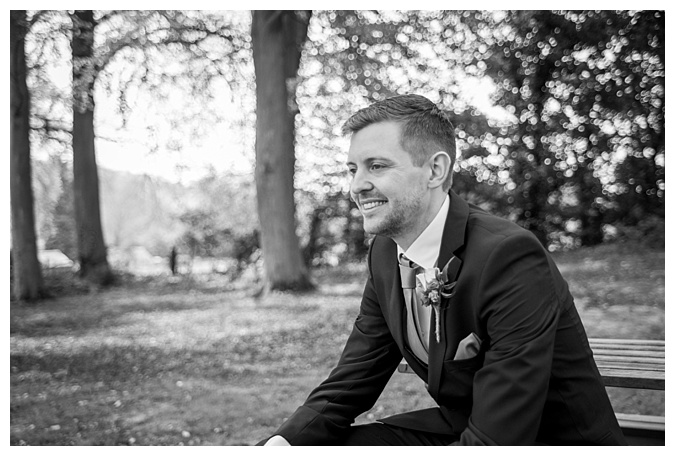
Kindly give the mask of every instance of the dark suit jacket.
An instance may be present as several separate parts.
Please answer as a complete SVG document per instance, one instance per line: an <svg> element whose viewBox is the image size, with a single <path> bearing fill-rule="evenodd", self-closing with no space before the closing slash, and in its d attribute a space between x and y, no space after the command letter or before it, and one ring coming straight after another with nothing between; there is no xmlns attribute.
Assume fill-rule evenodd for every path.
<svg viewBox="0 0 675 456"><path fill-rule="evenodd" d="M428 385L428 391L439 407L389 417L380 421L403 427L457 436L459 444L527 445L536 443L559 444L625 444L590 349L586 335L565 281L543 247L530 232L508 221L488 214L450 192L451 201L437 264L443 266L454 254L464 262L457 278L456 293L441 312L441 343L431 336L428 367L420 362L408 348L406 340L406 312L398 268L396 245L391 239L377 236L372 242L369 254L369 275L358 316L338 364L325 381L312 392L306 401L276 432L294 445L330 444L339 441L341 432L351 425L356 417L373 406L403 356L412 368ZM453 360L459 342L473 332L483 341L479 354L471 359Z"/></svg>

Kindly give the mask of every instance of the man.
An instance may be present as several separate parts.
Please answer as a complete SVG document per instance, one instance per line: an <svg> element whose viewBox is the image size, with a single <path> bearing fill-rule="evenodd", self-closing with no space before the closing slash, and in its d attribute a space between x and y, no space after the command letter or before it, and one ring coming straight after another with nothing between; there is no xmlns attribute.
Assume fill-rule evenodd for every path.
<svg viewBox="0 0 675 456"><path fill-rule="evenodd" d="M455 151L454 129L445 114L423 96L397 96L368 106L351 117L343 129L352 135L348 159L352 197L363 214L365 231L375 234L368 258L369 273L358 316L337 366L266 444L271 445L309 445L332 444L357 445L432 445L625 444L592 355L587 339L567 285L544 248L529 231L464 202L451 188ZM393 416L372 424L352 426L354 419L373 405L403 357L426 384L438 407Z"/></svg>

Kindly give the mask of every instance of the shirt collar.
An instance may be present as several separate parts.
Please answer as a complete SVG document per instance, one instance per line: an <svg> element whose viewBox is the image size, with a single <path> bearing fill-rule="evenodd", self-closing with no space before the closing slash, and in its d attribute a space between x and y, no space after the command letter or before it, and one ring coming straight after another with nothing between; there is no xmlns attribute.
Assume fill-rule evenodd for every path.
<svg viewBox="0 0 675 456"><path fill-rule="evenodd" d="M444 202L433 220L405 252L401 247L397 246L398 257L403 252L408 259L425 268L432 268L436 266L444 229L445 223L449 209L449 196L446 195Z"/></svg>

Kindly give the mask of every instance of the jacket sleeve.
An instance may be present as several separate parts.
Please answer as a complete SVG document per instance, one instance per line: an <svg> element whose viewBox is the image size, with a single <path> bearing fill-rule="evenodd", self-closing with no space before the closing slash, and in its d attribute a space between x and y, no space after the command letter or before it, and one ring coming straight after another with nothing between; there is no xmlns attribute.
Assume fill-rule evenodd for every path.
<svg viewBox="0 0 675 456"><path fill-rule="evenodd" d="M468 426L461 435L458 445L531 445L535 443L548 391L560 305L556 292L553 274L548 263L547 254L537 239L527 231L505 237L489 255L477 284L476 296L480 296L479 305L479 318L483 323L490 342L483 366L475 373L473 388L473 404Z"/></svg>
<svg viewBox="0 0 675 456"><path fill-rule="evenodd" d="M276 433L282 436L292 445L305 445L330 444L339 440L342 434L354 421L357 416L372 408L400 361L402 356L387 326L377 299L371 273L364 291L359 313L339 361L326 380L313 390L307 399L279 429Z"/></svg>

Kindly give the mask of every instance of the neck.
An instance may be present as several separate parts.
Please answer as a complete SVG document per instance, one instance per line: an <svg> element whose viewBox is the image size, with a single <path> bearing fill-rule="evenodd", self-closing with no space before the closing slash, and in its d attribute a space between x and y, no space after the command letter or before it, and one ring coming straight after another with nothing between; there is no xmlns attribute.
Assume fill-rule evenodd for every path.
<svg viewBox="0 0 675 456"><path fill-rule="evenodd" d="M434 219L438 213L445 199L447 192L441 191L432 193L427 210L423 214L420 223L416 223L413 228L409 231L393 237L392 239L405 251L407 250L429 225Z"/></svg>

